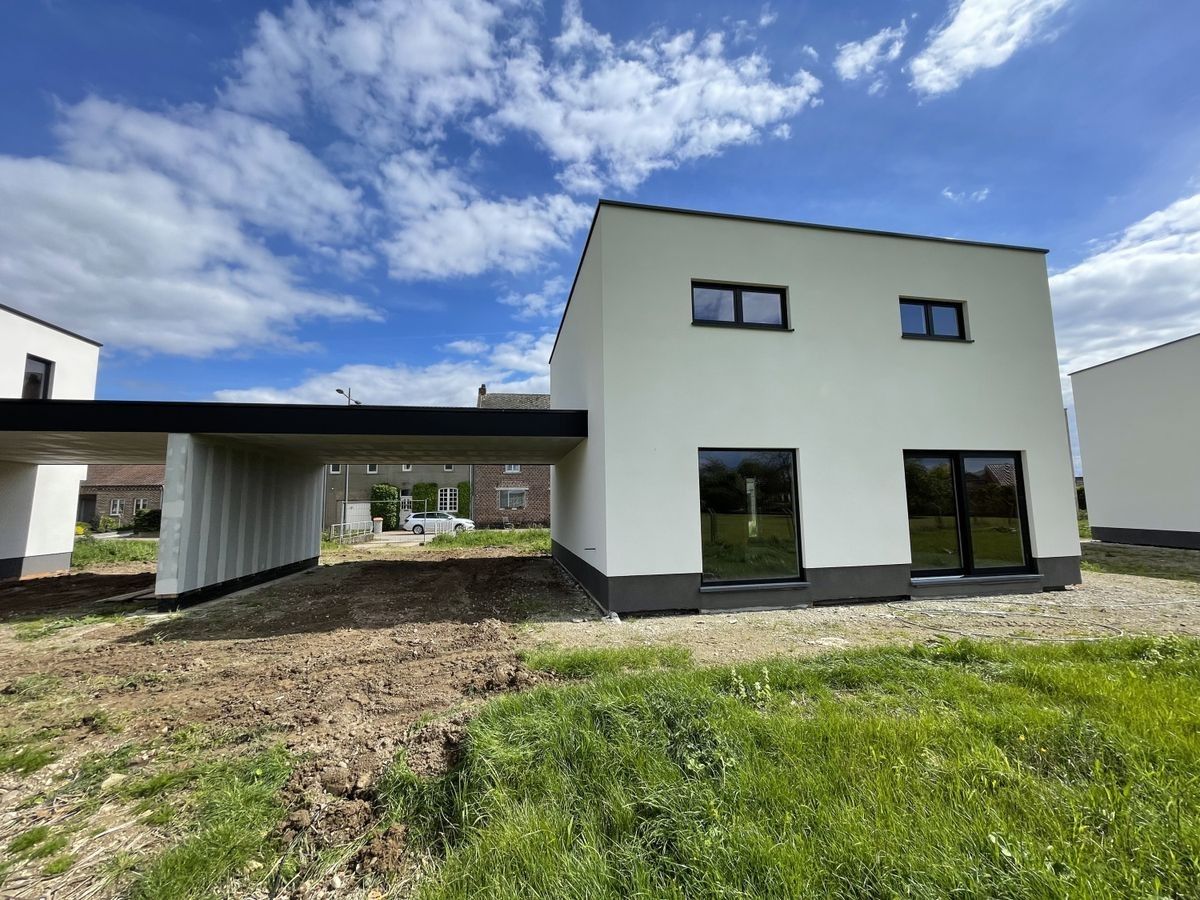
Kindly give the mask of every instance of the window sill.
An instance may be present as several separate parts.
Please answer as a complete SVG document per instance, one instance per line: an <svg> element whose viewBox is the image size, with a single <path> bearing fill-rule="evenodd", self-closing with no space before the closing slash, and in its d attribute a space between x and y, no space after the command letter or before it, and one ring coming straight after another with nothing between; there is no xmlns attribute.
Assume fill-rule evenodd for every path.
<svg viewBox="0 0 1200 900"><path fill-rule="evenodd" d="M914 577L910 579L910 584L915 587L924 586L954 584L994 584L1017 583L1029 583L1041 581L1043 577L1037 573L1016 573L1012 574L1004 574L977 576L956 575L944 576L930 576Z"/></svg>
<svg viewBox="0 0 1200 900"><path fill-rule="evenodd" d="M782 582L738 583L702 584L700 588L700 593L727 593L734 592L807 589L811 584L806 581L795 581L793 582Z"/></svg>
<svg viewBox="0 0 1200 900"><path fill-rule="evenodd" d="M762 331L785 332L789 333L794 332L795 328L783 326L762 324L748 324L733 322L705 321L700 320L693 320L691 325L701 327L707 327Z"/></svg>
<svg viewBox="0 0 1200 900"><path fill-rule="evenodd" d="M976 342L972 339L946 336L930 335L906 334L902 333L901 337L906 340L931 341L970 344Z"/></svg>

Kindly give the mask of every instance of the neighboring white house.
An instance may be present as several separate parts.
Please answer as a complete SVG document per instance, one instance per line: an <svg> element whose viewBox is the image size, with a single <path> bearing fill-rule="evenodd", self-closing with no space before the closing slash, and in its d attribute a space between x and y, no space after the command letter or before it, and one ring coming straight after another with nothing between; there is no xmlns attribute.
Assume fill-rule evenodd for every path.
<svg viewBox="0 0 1200 900"><path fill-rule="evenodd" d="M553 553L603 605L614 610L782 606L845 599L1040 590L1079 583L1079 543L1044 251L600 201L551 358L552 407L588 410L589 436L555 466L552 485Z"/></svg>
<svg viewBox="0 0 1200 900"><path fill-rule="evenodd" d="M1095 539L1125 543L1200 549L1200 370L1200 334L1071 373L1089 520Z"/></svg>
<svg viewBox="0 0 1200 900"><path fill-rule="evenodd" d="M0 580L69 568L74 538L74 525L80 482L86 475L86 465L36 465L0 460ZM90 399L94 398L99 349L98 343L8 307L0 305L0 397L32 399Z"/></svg>

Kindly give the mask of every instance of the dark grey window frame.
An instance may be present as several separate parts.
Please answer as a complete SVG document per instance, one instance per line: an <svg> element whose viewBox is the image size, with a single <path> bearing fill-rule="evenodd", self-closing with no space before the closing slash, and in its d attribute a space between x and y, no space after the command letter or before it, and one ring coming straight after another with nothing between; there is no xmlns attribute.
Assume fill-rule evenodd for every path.
<svg viewBox="0 0 1200 900"><path fill-rule="evenodd" d="M1021 452L1008 450L977 450L961 451L916 449L903 451L903 460L914 457L948 458L951 462L951 476L953 481L961 566L955 569L911 570L911 578L944 577L986 577L998 575L1032 574L1036 572L1036 563L1032 555L1025 482ZM1014 460L1018 505L1018 515L1021 525L1022 543L1025 565L1017 567L990 567L978 568L974 566L974 553L968 520L969 516L963 461L965 457L989 457L1010 457Z"/></svg>
<svg viewBox="0 0 1200 900"><path fill-rule="evenodd" d="M787 288L775 285L759 285L714 281L693 280L691 284L692 324L697 326L716 327L789 332L793 330L791 326L788 292ZM697 318L695 311L695 289L731 290L734 294L734 321L722 321ZM780 299L781 323L777 325L764 323L748 323L743 321L743 307L742 294L745 291L753 293L777 294Z"/></svg>
<svg viewBox="0 0 1200 900"><path fill-rule="evenodd" d="M923 306L926 333L907 332L903 330L903 316L901 316L902 329L901 336L905 339L942 341L946 342L973 343L967 331L965 303L961 301L905 296L899 296L899 305L906 305ZM933 334L933 308L949 308L955 310L958 324L959 335L955 336Z"/></svg>
<svg viewBox="0 0 1200 900"><path fill-rule="evenodd" d="M743 453L764 452L785 452L790 454L792 462L792 499L797 569L797 575L777 578L755 579L704 580L702 563L701 589L739 586L805 584L806 574L801 536L801 524L799 500L798 463L798 453L795 448L747 447L698 447L696 457L705 452L739 452Z"/></svg>
<svg viewBox="0 0 1200 900"><path fill-rule="evenodd" d="M55 362L51 360L37 356L33 354L26 354L25 362L26 368L31 361L43 364L45 367L45 375L42 387L42 396L37 398L24 398L23 394L24 388L24 378L25 372L23 369L22 378L22 399L41 400L51 400L55 368Z"/></svg>

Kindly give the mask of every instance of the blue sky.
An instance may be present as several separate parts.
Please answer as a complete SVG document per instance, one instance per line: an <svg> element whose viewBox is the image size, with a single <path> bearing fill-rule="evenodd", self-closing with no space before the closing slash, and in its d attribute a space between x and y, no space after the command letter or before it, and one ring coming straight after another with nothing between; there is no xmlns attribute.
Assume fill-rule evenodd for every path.
<svg viewBox="0 0 1200 900"><path fill-rule="evenodd" d="M1192 0L1159 0L1150 7L1113 0L930 0L828 3L605 2L531 4L505 0L242 3L18 1L6 5L0 41L0 301L105 341L98 395L107 398L226 399L339 402L333 387L350 384L365 402L469 404L482 380L494 388L545 390L549 346L597 196L767 216L1049 247L1060 357L1067 371L1200 331L1200 11Z"/></svg>

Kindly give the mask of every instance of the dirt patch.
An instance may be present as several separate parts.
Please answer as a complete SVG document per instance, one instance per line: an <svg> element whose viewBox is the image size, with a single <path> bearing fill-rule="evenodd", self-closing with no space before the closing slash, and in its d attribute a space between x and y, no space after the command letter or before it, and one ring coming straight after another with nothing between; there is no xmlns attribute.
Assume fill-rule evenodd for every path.
<svg viewBox="0 0 1200 900"><path fill-rule="evenodd" d="M103 566L60 576L50 576L0 584L0 621L33 616L103 614L111 611L111 606L106 600L135 592L153 589L155 577L154 563ZM153 606L153 599L148 599L144 605Z"/></svg>

